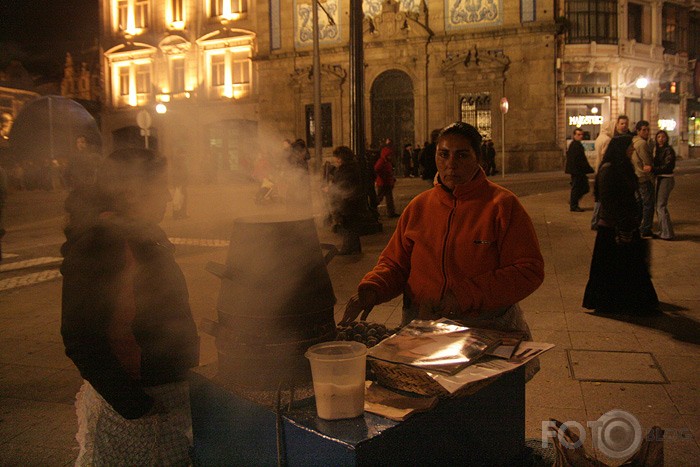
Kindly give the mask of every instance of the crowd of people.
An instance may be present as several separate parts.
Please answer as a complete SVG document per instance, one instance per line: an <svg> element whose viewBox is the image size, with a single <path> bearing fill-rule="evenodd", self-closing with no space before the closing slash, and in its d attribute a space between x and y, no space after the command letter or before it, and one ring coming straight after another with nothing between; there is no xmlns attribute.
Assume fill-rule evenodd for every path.
<svg viewBox="0 0 700 467"><path fill-rule="evenodd" d="M571 174L570 211L583 212L578 202L590 190L587 174L595 172L594 193L595 203L590 227L597 233L587 286L584 295L583 306L598 313L654 314L659 312L659 301L651 280L649 239L674 240L674 231L667 203L675 183L674 174L676 159L675 151L670 145L667 131L659 130L652 140L649 121L638 120L632 133L629 129L629 117L621 115L602 130L595 142L596 158L595 169L588 163L582 144L583 132L579 127L574 132L566 156L566 173ZM653 231L655 212L657 217L658 231Z"/></svg>

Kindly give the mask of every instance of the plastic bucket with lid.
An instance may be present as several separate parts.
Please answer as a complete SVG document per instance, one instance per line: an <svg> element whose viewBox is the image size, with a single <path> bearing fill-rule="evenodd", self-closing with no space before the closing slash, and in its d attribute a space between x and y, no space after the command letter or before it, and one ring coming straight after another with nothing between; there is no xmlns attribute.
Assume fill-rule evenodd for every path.
<svg viewBox="0 0 700 467"><path fill-rule="evenodd" d="M366 360L367 349L364 344L358 342L340 341L332 341L313 345L304 353L310 362L318 416L323 419L331 420L358 417L364 413Z"/></svg>

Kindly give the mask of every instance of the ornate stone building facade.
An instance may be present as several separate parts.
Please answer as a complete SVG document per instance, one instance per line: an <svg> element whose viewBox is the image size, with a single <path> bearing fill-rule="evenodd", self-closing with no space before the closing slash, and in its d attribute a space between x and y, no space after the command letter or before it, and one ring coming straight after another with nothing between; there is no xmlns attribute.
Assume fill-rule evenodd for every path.
<svg viewBox="0 0 700 467"><path fill-rule="evenodd" d="M398 144L426 142L431 130L457 120L469 121L494 142L500 158L504 155L506 172L560 169L571 117L585 127L593 139L599 130L600 118L585 118L595 103L604 121L622 112L633 114L639 90L628 85L637 74L649 75L650 85L644 94L645 114L655 121L666 115L659 83L675 82L681 100L689 94L688 55L668 53L661 29L672 26L665 18L673 11L682 22L683 12L696 9L698 1L554 0L363 0L366 143L376 146L388 136ZM148 142L167 155L181 150L189 155L191 172L209 180L249 173L258 153L278 150L283 139L302 137L313 145L313 77L312 1L304 0L101 0L104 96L103 127L106 148L145 141L136 123L136 114L145 109L153 115ZM349 23L350 0L321 0L319 14L323 155L329 157L332 147L350 142ZM628 40L630 3L642 4L649 42ZM602 17L613 27L602 44L596 33L579 33L586 19L598 21L598 3L613 9ZM678 123L684 116L684 106L670 107ZM508 114L502 114L499 107L504 97L509 102Z"/></svg>
<svg viewBox="0 0 700 467"><path fill-rule="evenodd" d="M570 137L577 125L584 129L589 140L594 140L605 123L621 114L629 115L631 126L641 119L649 121L654 135L657 129L665 129L669 134L671 143L680 157L689 157L689 114L687 104L695 99L691 69L696 61L697 35L689 34L698 27L700 4L697 0L666 2L655 0L568 0L561 3L560 17L565 18L566 33L563 37L557 67L558 92L557 99L565 104L559 108L560 132ZM645 89L637 86L639 78L644 78L647 83Z"/></svg>

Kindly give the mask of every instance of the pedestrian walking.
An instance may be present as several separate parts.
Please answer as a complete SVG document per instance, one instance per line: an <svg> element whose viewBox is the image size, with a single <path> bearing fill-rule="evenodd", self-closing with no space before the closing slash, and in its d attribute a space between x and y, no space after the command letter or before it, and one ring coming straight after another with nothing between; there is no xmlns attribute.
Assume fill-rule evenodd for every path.
<svg viewBox="0 0 700 467"><path fill-rule="evenodd" d="M412 161L413 145L410 143L405 144L403 150L402 155L403 177L407 178L412 176L412 166L411 168Z"/></svg>
<svg viewBox="0 0 700 467"><path fill-rule="evenodd" d="M387 212L387 216L390 218L398 217L395 207L393 195L393 190L396 180L394 176L392 163L393 151L391 144L391 139L387 138L384 147L381 149L379 158L374 165L374 171L376 175L375 183L377 192L377 205L381 203L384 198L386 198Z"/></svg>
<svg viewBox="0 0 700 467"><path fill-rule="evenodd" d="M647 238L653 237L652 228L654 213L654 207L655 201L653 175L652 173L653 161L652 153L648 141L650 134L649 122L642 120L636 123L636 135L633 139L633 143L634 149L631 160L636 174L638 178L639 200L639 208L641 216L640 231L641 236Z"/></svg>
<svg viewBox="0 0 700 467"><path fill-rule="evenodd" d="M664 240L671 240L675 237L673 227L668 209L668 200L671 192L675 185L674 173L676 160L676 155L674 150L669 144L669 138L666 131L660 130L655 137L655 142L652 173L656 176L657 181L656 190L656 210L659 227L658 233L655 235Z"/></svg>
<svg viewBox="0 0 700 467"><path fill-rule="evenodd" d="M352 150L346 146L338 146L333 152L335 160L335 170L329 170L329 183L327 187L327 191L332 221L335 229L342 237L342 244L339 250L339 255L349 255L361 253L361 245L359 231L360 220L359 215L364 210L366 201L363 194L361 173L359 164Z"/></svg>
<svg viewBox="0 0 700 467"><path fill-rule="evenodd" d="M420 157L420 163L422 167L422 179L429 181L431 185L431 187L437 173L437 168L435 160L437 145L437 139L440 133L440 129L434 129L431 133L430 138L430 142L425 144Z"/></svg>
<svg viewBox="0 0 700 467"><path fill-rule="evenodd" d="M412 168L411 172L413 177L419 177L420 175L419 171L420 161L420 156L422 149L420 145L416 145L413 150L411 156L411 162Z"/></svg>
<svg viewBox="0 0 700 467"><path fill-rule="evenodd" d="M487 139L483 139L478 156L478 161L479 165L486 174L489 175L490 165L488 159L488 148Z"/></svg>
<svg viewBox="0 0 700 467"><path fill-rule="evenodd" d="M91 185L95 183L96 172L100 161L100 155L92 150L85 135L79 135L75 141L75 149L73 153L69 155L66 171L66 181L69 187L76 187L82 185Z"/></svg>
<svg viewBox="0 0 700 467"><path fill-rule="evenodd" d="M579 205L580 200L590 189L587 174L595 172L587 160L584 148L581 142L584 136L584 131L578 128L573 131L573 138L566 152L566 160L565 173L570 174L571 178L571 186L569 206L571 212L583 212L583 210Z"/></svg>
<svg viewBox="0 0 700 467"><path fill-rule="evenodd" d="M599 314L612 313L635 314L653 314L659 312L659 304L649 271L649 248L648 241L642 238L639 233L640 217L636 197L639 182L629 156L634 150L631 136L618 136L612 139L601 162L594 186L594 190L601 204L597 232L588 280L583 299L583 307L592 310Z"/></svg>
<svg viewBox="0 0 700 467"><path fill-rule="evenodd" d="M100 166L95 185L76 185L65 201L69 219L65 232L66 240L61 249L64 259L61 269L63 280L61 332L66 353L85 380L77 395L78 441L80 448L76 465L191 465L192 427L187 376L189 369L198 365L199 344L196 326L192 318L184 276L173 255L173 246L158 225L162 221L170 195L167 182L166 161L149 150L131 148L114 151Z"/></svg>
<svg viewBox="0 0 700 467"><path fill-rule="evenodd" d="M188 217L187 212L189 171L187 165L187 158L185 152L180 148L172 160L171 176L173 189L172 203L173 211L173 219L184 219Z"/></svg>
<svg viewBox="0 0 700 467"><path fill-rule="evenodd" d="M288 153L287 165L284 170L286 183L287 187L286 192L286 202L288 207L298 210L310 210L311 204L311 194L310 179L308 171L308 162L310 159L310 154L303 139L298 139L291 144L291 152Z"/></svg>

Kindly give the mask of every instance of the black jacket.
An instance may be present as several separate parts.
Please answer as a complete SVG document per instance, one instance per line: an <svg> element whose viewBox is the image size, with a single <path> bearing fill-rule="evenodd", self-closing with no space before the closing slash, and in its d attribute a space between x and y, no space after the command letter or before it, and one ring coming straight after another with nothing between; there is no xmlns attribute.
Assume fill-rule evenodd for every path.
<svg viewBox="0 0 700 467"><path fill-rule="evenodd" d="M667 145L661 148L657 147L654 148L653 167L653 173L656 175L672 175L675 169L676 159L675 152L671 146Z"/></svg>
<svg viewBox="0 0 700 467"><path fill-rule="evenodd" d="M608 226L613 227L620 231L631 232L639 227L640 219L636 198L638 182L630 161L628 161L623 165L613 166L609 161L601 165L596 176L594 191L595 199L601 203L599 216Z"/></svg>
<svg viewBox="0 0 700 467"><path fill-rule="evenodd" d="M593 173L594 169L590 165L586 157L584 148L581 142L574 140L570 143L566 153L566 160L565 173L575 175L583 175Z"/></svg>
<svg viewBox="0 0 700 467"><path fill-rule="evenodd" d="M140 225L112 219L99 221L80 233L67 233L68 240L62 247L64 261L61 267L63 278L62 313L61 331L67 355L75 364L81 374L114 409L125 418L132 419L140 417L149 411L153 402L145 392L144 387L185 380L188 369L197 365L199 356L199 340L189 305L189 300L185 279L173 256L172 247L163 231L155 225ZM140 379L130 376L111 347L108 331L119 299L118 283L127 264L127 244L135 261L135 273L133 278L133 292L135 311L131 329L141 354Z"/></svg>
<svg viewBox="0 0 700 467"><path fill-rule="evenodd" d="M338 166L333 173L329 190L329 199L331 206L331 211L335 221L346 225L351 224L356 220L357 214L363 211L366 203L362 188L360 167L358 163L354 162L347 162Z"/></svg>

